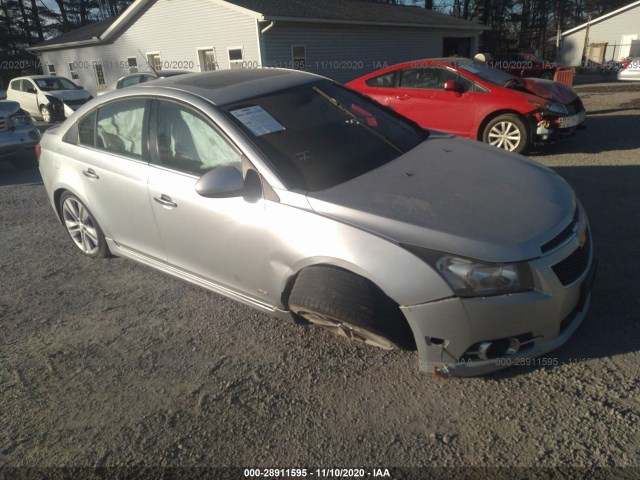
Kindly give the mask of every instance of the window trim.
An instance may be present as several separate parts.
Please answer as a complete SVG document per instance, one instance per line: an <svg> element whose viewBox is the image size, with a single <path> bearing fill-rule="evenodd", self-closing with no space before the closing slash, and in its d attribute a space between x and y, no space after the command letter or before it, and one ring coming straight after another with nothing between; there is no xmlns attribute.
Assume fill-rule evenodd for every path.
<svg viewBox="0 0 640 480"><path fill-rule="evenodd" d="M103 66L101 62L99 61L94 61L93 64L93 69L97 87L100 90L104 88L108 85L106 79ZM100 82L98 74L98 67L100 67L100 69L104 82L102 85Z"/></svg>
<svg viewBox="0 0 640 480"><path fill-rule="evenodd" d="M133 56L134 57L127 57L127 69L129 70L129 74L139 73L139 67L137 63L137 57ZM130 65L130 60L134 60L135 66ZM132 70L136 69L135 70L135 71Z"/></svg>
<svg viewBox="0 0 640 480"><path fill-rule="evenodd" d="M200 72L211 71L219 70L219 65L217 61L217 57L216 52L214 46L207 46L203 47L196 47L196 56L198 60L198 67ZM204 70L202 63L201 53L202 53L208 51L212 51L214 59L214 66L213 70Z"/></svg>
<svg viewBox="0 0 640 480"><path fill-rule="evenodd" d="M240 68L243 68L243 64L245 61L245 57L244 46L236 46L232 47L227 47L227 59L229 63L229 69L233 69L232 65L240 64ZM230 52L233 50L240 50L241 52L242 58L239 60L231 60L230 56Z"/></svg>
<svg viewBox="0 0 640 480"><path fill-rule="evenodd" d="M71 80L77 80L79 79L79 75L76 62L69 62L68 64L69 68L69 72L71 77Z"/></svg>
<svg viewBox="0 0 640 480"><path fill-rule="evenodd" d="M153 73L154 69L156 71L161 71L163 70L162 65L162 56L160 51L149 51L151 52L146 52L145 55L148 65L152 65L151 66L150 68ZM152 58L148 58L150 57L154 57L157 56L159 60L160 68L156 68L156 65Z"/></svg>
<svg viewBox="0 0 640 480"><path fill-rule="evenodd" d="M298 70L305 71L306 69L306 61L307 55L306 48L306 44L292 44L291 47L291 56L292 64L291 64L293 69ZM303 48L304 50L304 57L296 57L294 53L294 48ZM301 58L303 63L303 68L297 68L296 65L296 61L299 61Z"/></svg>

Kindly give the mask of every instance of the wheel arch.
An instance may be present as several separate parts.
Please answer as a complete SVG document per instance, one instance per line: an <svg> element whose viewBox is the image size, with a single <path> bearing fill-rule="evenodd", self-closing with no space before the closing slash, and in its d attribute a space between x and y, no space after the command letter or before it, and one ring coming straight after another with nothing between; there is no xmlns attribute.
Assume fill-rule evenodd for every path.
<svg viewBox="0 0 640 480"><path fill-rule="evenodd" d="M312 263L305 265L288 278L281 294L281 300L288 310L289 308L289 299L297 280L302 272L313 267L338 269L348 274L356 276L364 279L368 282L390 301L393 306L397 311L397 316L393 321L398 322L402 322L402 326L408 329L413 335L413 329L409 321L404 314L398 302L390 296L380 284L372 279L371 275L354 265L350 268L341 262L336 262L332 263L326 262L320 262L318 263ZM305 321L290 311L295 320L305 322ZM365 274L356 273L355 269L361 272ZM410 349L416 348L414 344ZM415 342L415 334L413 340Z"/></svg>

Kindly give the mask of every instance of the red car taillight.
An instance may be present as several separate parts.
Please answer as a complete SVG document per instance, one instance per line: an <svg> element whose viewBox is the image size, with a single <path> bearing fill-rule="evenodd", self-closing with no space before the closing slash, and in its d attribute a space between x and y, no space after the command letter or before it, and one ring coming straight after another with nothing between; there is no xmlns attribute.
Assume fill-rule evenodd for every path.
<svg viewBox="0 0 640 480"><path fill-rule="evenodd" d="M41 147L39 143L38 142L35 146L35 151L38 164L39 163L41 154Z"/></svg>
<svg viewBox="0 0 640 480"><path fill-rule="evenodd" d="M623 70L628 68L631 63L631 59L629 56L621 61L621 65Z"/></svg>

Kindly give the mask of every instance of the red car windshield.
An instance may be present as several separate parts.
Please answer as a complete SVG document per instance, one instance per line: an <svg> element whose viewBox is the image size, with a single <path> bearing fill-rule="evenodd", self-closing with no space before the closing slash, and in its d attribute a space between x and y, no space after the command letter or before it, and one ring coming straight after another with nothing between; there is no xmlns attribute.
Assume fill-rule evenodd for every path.
<svg viewBox="0 0 640 480"><path fill-rule="evenodd" d="M467 60L454 63L457 67L478 77L481 79L496 85L502 86L511 80L517 78L510 74L492 67L483 62L473 60Z"/></svg>

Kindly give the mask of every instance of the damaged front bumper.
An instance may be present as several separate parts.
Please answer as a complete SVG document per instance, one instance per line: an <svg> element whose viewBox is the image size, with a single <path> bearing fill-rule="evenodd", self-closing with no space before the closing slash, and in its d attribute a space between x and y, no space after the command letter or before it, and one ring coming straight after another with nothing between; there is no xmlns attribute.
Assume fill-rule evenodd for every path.
<svg viewBox="0 0 640 480"><path fill-rule="evenodd" d="M400 307L411 327L415 337L419 356L419 367L421 371L458 376L475 376L497 371L511 366L557 364L557 359L540 359L536 362L526 362L521 359L538 357L559 347L571 337L585 317L590 303L590 292L596 267L590 233L587 241L581 245L578 234L566 244L549 254L529 262L535 277L535 289L529 292L481 298L464 298L452 297L424 304ZM575 267L578 260L582 271L568 282L558 274L559 266Z"/></svg>
<svg viewBox="0 0 640 480"><path fill-rule="evenodd" d="M535 133L534 144L539 145L556 141L562 138L570 136L575 134L577 130L581 130L586 128L584 124L586 117L586 111L582 110L572 115L562 116L551 115L546 113L541 113L531 116L532 129Z"/></svg>

